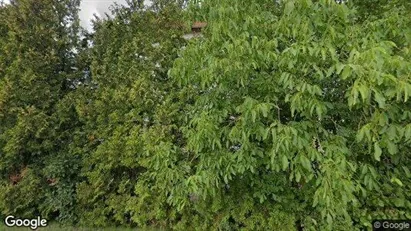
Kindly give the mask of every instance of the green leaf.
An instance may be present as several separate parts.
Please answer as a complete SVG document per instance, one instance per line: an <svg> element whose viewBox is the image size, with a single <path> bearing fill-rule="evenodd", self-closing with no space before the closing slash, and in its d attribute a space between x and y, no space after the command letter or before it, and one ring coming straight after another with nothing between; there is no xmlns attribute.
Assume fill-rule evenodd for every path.
<svg viewBox="0 0 411 231"><path fill-rule="evenodd" d="M344 80L348 78L351 74L351 69L347 64L345 67L344 65L343 71L341 75L341 78Z"/></svg>
<svg viewBox="0 0 411 231"><path fill-rule="evenodd" d="M393 177L391 180L392 183L396 183L398 185L402 187L403 185L404 184L400 181L402 180L397 179L399 178Z"/></svg>
<svg viewBox="0 0 411 231"><path fill-rule="evenodd" d="M328 213L327 216L326 220L329 225L330 225L334 222L333 221L331 214Z"/></svg>
<svg viewBox="0 0 411 231"><path fill-rule="evenodd" d="M375 99L378 104L380 108L385 108L385 104L386 100L378 91L374 90L374 95Z"/></svg>
<svg viewBox="0 0 411 231"><path fill-rule="evenodd" d="M304 155L301 154L301 158L299 159L301 159L301 163L306 170L311 170L311 163L309 159Z"/></svg>
<svg viewBox="0 0 411 231"><path fill-rule="evenodd" d="M403 198L396 198L392 201L394 201L394 205L397 207L404 207L405 205L405 201L407 201Z"/></svg>
<svg viewBox="0 0 411 231"><path fill-rule="evenodd" d="M257 114L256 111L253 110L251 111L252 119L253 124L256 120L256 118Z"/></svg>
<svg viewBox="0 0 411 231"><path fill-rule="evenodd" d="M288 1L285 6L284 10L284 14L287 15L291 14L291 13L294 9L295 6L293 1Z"/></svg>
<svg viewBox="0 0 411 231"><path fill-rule="evenodd" d="M322 119L323 110L321 106L320 105L316 105L316 112L319 119Z"/></svg>
<svg viewBox="0 0 411 231"><path fill-rule="evenodd" d="M261 131L263 132L262 135L263 140L266 140L270 131L270 130L269 126L268 128L264 128L266 129L262 128L263 130Z"/></svg>
<svg viewBox="0 0 411 231"><path fill-rule="evenodd" d="M382 126L386 126L384 125L388 124L388 118L386 114L385 113L381 113L379 116L379 125Z"/></svg>
<svg viewBox="0 0 411 231"><path fill-rule="evenodd" d="M335 71L335 67L333 66L329 68L326 74L326 77L330 77L334 72ZM320 70L317 70L317 73L321 73ZM339 74L338 69L338 65L337 68L337 74Z"/></svg>
<svg viewBox="0 0 411 231"><path fill-rule="evenodd" d="M408 100L411 89L411 85L408 84L404 86L404 91L403 89L404 93L404 102L407 102Z"/></svg>
<svg viewBox="0 0 411 231"><path fill-rule="evenodd" d="M288 167L289 161L288 163L288 159L284 154L282 157L282 170L285 171Z"/></svg>
<svg viewBox="0 0 411 231"><path fill-rule="evenodd" d="M388 126L387 134L390 139L393 140L397 137L397 130L395 126L390 126L389 128Z"/></svg>
<svg viewBox="0 0 411 231"><path fill-rule="evenodd" d="M320 49L321 56L323 61L325 61L327 57L326 52L326 50L324 49Z"/></svg>
<svg viewBox="0 0 411 231"><path fill-rule="evenodd" d="M368 138L370 131L368 123L367 125L364 125L357 133L356 137L356 141L359 142L363 141L364 137L364 135L368 135L367 136L368 139L369 137Z"/></svg>
<svg viewBox="0 0 411 231"><path fill-rule="evenodd" d="M358 85L355 83L351 90L351 93L349 99L349 106L353 106L353 105L357 104L358 96Z"/></svg>
<svg viewBox="0 0 411 231"><path fill-rule="evenodd" d="M382 154L382 151L378 143L376 141L374 144L374 158L378 161L380 161L380 158Z"/></svg>
<svg viewBox="0 0 411 231"><path fill-rule="evenodd" d="M314 198L312 207L316 207L318 203L318 196L316 195L314 195Z"/></svg>
<svg viewBox="0 0 411 231"><path fill-rule="evenodd" d="M405 140L410 140L411 138L411 124L409 124L405 127L405 131L404 134Z"/></svg>
<svg viewBox="0 0 411 231"><path fill-rule="evenodd" d="M301 178L301 175L299 171L297 171L296 175L295 173L296 181L296 182L300 182Z"/></svg>
<svg viewBox="0 0 411 231"><path fill-rule="evenodd" d="M405 175L407 178L411 178L411 173L409 169L407 168L409 167L404 166L402 167L405 173Z"/></svg>
<svg viewBox="0 0 411 231"><path fill-rule="evenodd" d="M361 97L364 103L368 98L369 94L369 89L364 85L360 85L358 88L359 91L361 95Z"/></svg>
<svg viewBox="0 0 411 231"><path fill-rule="evenodd" d="M392 155L396 154L398 151L397 144L396 146L393 142L389 141L387 144L388 152Z"/></svg>

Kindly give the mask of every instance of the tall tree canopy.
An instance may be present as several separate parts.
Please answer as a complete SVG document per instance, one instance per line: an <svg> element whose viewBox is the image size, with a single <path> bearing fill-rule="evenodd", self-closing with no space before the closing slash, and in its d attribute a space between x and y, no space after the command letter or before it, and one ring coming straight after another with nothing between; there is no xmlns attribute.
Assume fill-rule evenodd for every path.
<svg viewBox="0 0 411 231"><path fill-rule="evenodd" d="M182 208L190 203L188 195L193 193L204 199L196 207L198 212L209 218L210 226L230 224L251 229L271 227L275 214L286 214L289 219L278 218L283 228L290 220L302 223L308 229L341 229L366 227L375 218L411 218L410 170L411 108L409 97L411 91L410 22L404 3L380 12L380 16L359 21L358 10L362 7L354 4L338 4L330 0L289 0L276 5L269 1L203 1L201 15L208 23L205 38L189 45L175 63L170 75L179 83L185 95L182 102L192 102L181 106L187 121L181 129L185 139L186 161L191 170L174 189L175 197L171 200Z"/></svg>
<svg viewBox="0 0 411 231"><path fill-rule="evenodd" d="M30 216L40 213L44 216L67 215L64 211L74 199L70 195L70 187L64 183L64 177L68 177L73 166L68 166L70 162L65 149L69 142L71 134L67 130L74 125L70 121L70 109L61 101L70 90L70 78L75 78L75 51L78 34L78 21L77 14L79 1L65 0L61 1L47 0L42 1L30 0L13 0L8 4L0 7L0 27L1 33L0 52L0 193L2 214L13 214L23 216ZM57 183L59 176L61 181L55 188L48 185Z"/></svg>
<svg viewBox="0 0 411 231"><path fill-rule="evenodd" d="M292 0L155 0L150 8L141 0L128 0L126 6L114 5L110 17L94 20L94 32L81 33L78 24L78 0L12 0L9 5L0 4L0 216L36 217L40 215L49 219L90 227L121 226L183 230L361 230L370 227L373 219L411 219L411 102L411 5L409 0L378 1ZM203 34L187 41L181 38L193 21L208 22Z"/></svg>
<svg viewBox="0 0 411 231"><path fill-rule="evenodd" d="M115 6L112 10L113 16L106 20L97 20L94 26L96 31L93 37L90 57L91 63L91 82L80 89L83 95L77 101L77 110L84 125L82 134L78 140L84 141L79 151L83 157L83 175L86 180L78 185L78 200L81 217L80 222L86 225L105 226L113 224L145 226L154 223L158 220L167 221L167 209L162 188L150 182L150 174L156 173L151 164L154 160L165 161L149 155L147 150L160 137L166 137L170 115L156 112L163 107L168 108L170 104L165 104L165 99L171 90L167 73L177 55L177 52L185 42L181 37L184 31L184 27L181 17L181 8L176 3L155 4L155 8L148 8L131 1L128 6Z"/></svg>

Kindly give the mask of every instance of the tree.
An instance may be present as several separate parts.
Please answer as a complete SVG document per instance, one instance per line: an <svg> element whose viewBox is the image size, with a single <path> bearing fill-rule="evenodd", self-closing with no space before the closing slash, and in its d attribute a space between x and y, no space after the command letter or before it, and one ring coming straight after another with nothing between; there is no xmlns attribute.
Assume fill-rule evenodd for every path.
<svg viewBox="0 0 411 231"><path fill-rule="evenodd" d="M392 1L380 0L379 1L375 0L366 0L362 1L351 1L350 4L353 4L358 10L357 14L358 14L360 20L369 20L370 18L377 19L381 17L385 12L389 11L393 8L402 8L407 11L411 13L411 4L409 1L405 0L396 0Z"/></svg>
<svg viewBox="0 0 411 231"><path fill-rule="evenodd" d="M76 140L80 140L80 145L76 145L84 160L82 174L86 180L79 183L77 193L80 223L87 226L102 226L117 225L128 226L167 225L167 207L165 203L166 198L162 190L150 180L150 175L157 171L149 164L159 157L148 154L150 143L167 135L169 115L156 113L159 108L168 107L165 100L170 88L167 72L177 56L177 52L185 42L181 37L184 30L180 17L181 8L171 3L154 10L144 7L136 1L127 6L114 6L112 10L113 16L105 20L98 19L94 25L95 32L92 37L90 77L90 82L77 89L83 92L77 101L77 110L84 125Z"/></svg>
<svg viewBox="0 0 411 231"><path fill-rule="evenodd" d="M17 216L32 217L36 215L41 215L48 218L68 219L72 214L70 206L73 202L74 184L71 177L75 172L75 165L72 165L73 158L67 153L67 147L70 142L70 129L75 126L75 116L71 113L74 109L65 98L70 91L70 80L76 76L75 49L77 45L78 27L78 19L77 14L79 2L70 0L56 1L13 0L8 4L0 7L2 38L0 45L1 58L0 63L0 192L1 203L0 210L2 215L13 214Z"/></svg>
<svg viewBox="0 0 411 231"><path fill-rule="evenodd" d="M202 218L206 227L244 227L248 229L261 229L265 227L285 227L291 221L310 230L357 229L370 226L371 220L377 218L411 218L409 180L411 124L409 95L411 91L410 66L410 21L403 9L404 5L398 4L382 13L380 18L371 18L359 21L358 14L350 4L338 4L330 0L285 0L277 7L270 1L210 1L202 1L202 16L208 23L204 38L188 45L169 73L181 88L181 115L187 122L180 129L184 135L185 145L174 147L185 151L175 153L174 159L183 158L172 171L164 165L160 172L182 172L171 192L171 203L181 210L190 207ZM202 199L193 204L189 194Z"/></svg>
<svg viewBox="0 0 411 231"><path fill-rule="evenodd" d="M0 4L0 217L11 214L20 217L34 217L38 215L61 222L70 222L90 227L117 226L167 228L177 230L340 230L369 228L374 218L411 219L411 174L410 170L411 108L409 97L411 90L411 32L410 3L404 0L383 1L287 0L282 1L176 0L157 0L149 8L140 0L129 0L127 6L113 5L111 15L106 19L95 18L94 33L80 32L77 15L79 2L75 0L13 0L9 5ZM203 34L187 42L181 38L191 21L207 21Z"/></svg>

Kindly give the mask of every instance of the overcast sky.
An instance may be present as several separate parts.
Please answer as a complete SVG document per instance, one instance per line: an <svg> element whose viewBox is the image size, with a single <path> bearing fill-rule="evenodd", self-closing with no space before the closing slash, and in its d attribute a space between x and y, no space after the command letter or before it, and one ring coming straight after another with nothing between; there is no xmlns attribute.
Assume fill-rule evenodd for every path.
<svg viewBox="0 0 411 231"><path fill-rule="evenodd" d="M109 6L116 2L119 4L126 4L126 0L81 0L80 11L79 15L81 20L81 26L87 29L91 29L91 25L90 20L93 19L93 14L97 14L97 15L102 17L106 14L104 13L109 13ZM5 0L6 4L9 0Z"/></svg>
<svg viewBox="0 0 411 231"><path fill-rule="evenodd" d="M80 11L79 16L81 20L81 26L87 29L91 29L91 27L90 20L93 19L93 14L103 17L105 13L109 13L109 6L116 2L119 4L126 4L126 0L81 0Z"/></svg>

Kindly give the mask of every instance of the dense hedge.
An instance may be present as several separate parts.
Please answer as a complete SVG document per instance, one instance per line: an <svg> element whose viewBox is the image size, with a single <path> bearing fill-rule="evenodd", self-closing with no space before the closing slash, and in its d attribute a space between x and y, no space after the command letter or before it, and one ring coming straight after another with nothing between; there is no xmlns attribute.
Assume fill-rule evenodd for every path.
<svg viewBox="0 0 411 231"><path fill-rule="evenodd" d="M406 0L384 1L344 1L337 3L332 0L240 1L218 0L190 1L154 1L153 7L146 7L138 0L129 1L127 6L113 6L111 18L94 20L94 33L82 31L78 23L79 0L12 0L10 4L0 6L0 219L10 214L25 217L41 216L64 224L91 227L159 227L178 230L304 230L359 230L370 226L373 219L411 219L411 105L409 99L411 89L411 4ZM190 23L197 20L209 23L201 37L187 41L181 38Z"/></svg>

